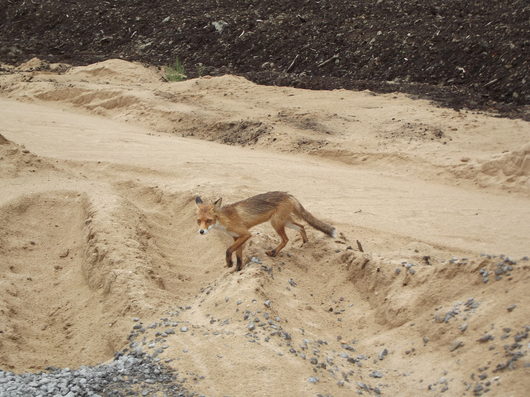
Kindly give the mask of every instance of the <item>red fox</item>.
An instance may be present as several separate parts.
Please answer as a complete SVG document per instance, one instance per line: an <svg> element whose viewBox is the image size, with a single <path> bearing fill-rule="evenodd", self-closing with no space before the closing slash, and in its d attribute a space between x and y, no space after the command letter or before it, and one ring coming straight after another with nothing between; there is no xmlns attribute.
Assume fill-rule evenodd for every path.
<svg viewBox="0 0 530 397"><path fill-rule="evenodd" d="M285 227L299 231L304 244L308 241L306 233L303 225L293 220L293 215L304 220L313 227L334 238L336 237L336 229L316 218L302 206L298 200L288 193L276 191L257 195L229 205L221 206L222 201L221 197L212 204L206 204L198 195L195 199L197 207L197 222L199 226L199 233L204 236L213 228L223 230L233 237L234 243L226 250L226 263L228 267L233 267L232 254L236 252L237 263L236 270L240 271L242 267L243 255L243 247L246 241L251 237L250 228L270 220L272 226L281 238L280 244L275 248L265 253L269 256L274 257L284 248L288 241L285 231Z"/></svg>

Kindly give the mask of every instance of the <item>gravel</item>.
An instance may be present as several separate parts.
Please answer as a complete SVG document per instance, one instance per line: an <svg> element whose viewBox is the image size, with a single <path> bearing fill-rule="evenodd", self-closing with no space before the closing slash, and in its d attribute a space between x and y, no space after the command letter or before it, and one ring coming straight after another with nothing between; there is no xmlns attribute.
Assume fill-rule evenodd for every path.
<svg viewBox="0 0 530 397"><path fill-rule="evenodd" d="M62 369L49 367L47 372L15 374L11 372L0 370L0 397L33 396L116 396L139 395L153 395L158 393L168 396L196 396L196 394L188 391L177 381L175 373L170 368L156 362L154 358L143 352L134 352L127 354L118 353L113 361L95 366L84 366L74 370L67 368Z"/></svg>

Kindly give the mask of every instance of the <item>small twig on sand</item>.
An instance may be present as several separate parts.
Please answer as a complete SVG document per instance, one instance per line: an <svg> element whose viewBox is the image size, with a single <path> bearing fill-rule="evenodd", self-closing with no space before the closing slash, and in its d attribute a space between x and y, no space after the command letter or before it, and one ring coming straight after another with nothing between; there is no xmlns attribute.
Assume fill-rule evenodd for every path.
<svg viewBox="0 0 530 397"><path fill-rule="evenodd" d="M356 240L357 246L360 252L364 252L363 248L359 240Z"/></svg>
<svg viewBox="0 0 530 397"><path fill-rule="evenodd" d="M370 260L368 258L364 258L361 265L361 269L364 269L367 264L368 264Z"/></svg>
<svg viewBox="0 0 530 397"><path fill-rule="evenodd" d="M339 56L337 53L330 58L324 61L317 65L318 67L322 67L331 62L334 60L339 58Z"/></svg>
<svg viewBox="0 0 530 397"><path fill-rule="evenodd" d="M493 84L499 80L500 79L496 78L492 80L485 84L484 85L483 87L486 87L492 84Z"/></svg>
<svg viewBox="0 0 530 397"><path fill-rule="evenodd" d="M297 54L286 70L287 73L291 71L294 66L295 63L299 56L299 54Z"/></svg>

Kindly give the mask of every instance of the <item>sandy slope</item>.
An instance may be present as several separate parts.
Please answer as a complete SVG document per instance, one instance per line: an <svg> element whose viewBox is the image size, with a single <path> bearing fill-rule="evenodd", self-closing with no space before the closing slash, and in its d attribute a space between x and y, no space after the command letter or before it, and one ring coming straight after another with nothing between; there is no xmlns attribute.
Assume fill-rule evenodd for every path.
<svg viewBox="0 0 530 397"><path fill-rule="evenodd" d="M86 67L35 71L43 65L36 61L0 76L0 132L5 138L0 143L0 316L0 366L18 371L101 362L125 345L132 317L139 316L143 323L176 328L176 334L154 335L156 327L134 337L148 349L152 340L168 345L161 356L188 378L188 387L209 395L351 395L354 390L391 395L440 394L446 387L454 395L489 392L496 395L523 395L528 386L528 300L529 262L520 258L530 253L530 128L526 122L438 108L400 95L375 96L368 92L319 92L259 86L230 76L168 84L161 81L158 70L114 60ZM263 254L277 239L269 225L259 226L245 254L258 259L236 275L223 266L223 252L228 242L224 235L199 236L195 230L193 196L198 193L211 198L222 196L226 203L268 190L290 190L310 211L334 224L343 234L335 241L311 229L309 244L303 248L294 233L287 249L275 260ZM488 333L494 340L476 341ZM356 240L361 242L365 252L358 252Z"/></svg>

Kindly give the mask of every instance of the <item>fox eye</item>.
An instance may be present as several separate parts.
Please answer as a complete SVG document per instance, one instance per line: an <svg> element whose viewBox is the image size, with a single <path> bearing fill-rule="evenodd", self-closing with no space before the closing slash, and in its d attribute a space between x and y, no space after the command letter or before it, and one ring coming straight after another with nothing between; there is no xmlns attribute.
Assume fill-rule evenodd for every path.
<svg viewBox="0 0 530 397"><path fill-rule="evenodd" d="M197 224L199 224L200 226L201 220L197 220Z"/></svg>
<svg viewBox="0 0 530 397"><path fill-rule="evenodd" d="M208 224L212 223L212 220L211 219L207 219L206 222Z"/></svg>

